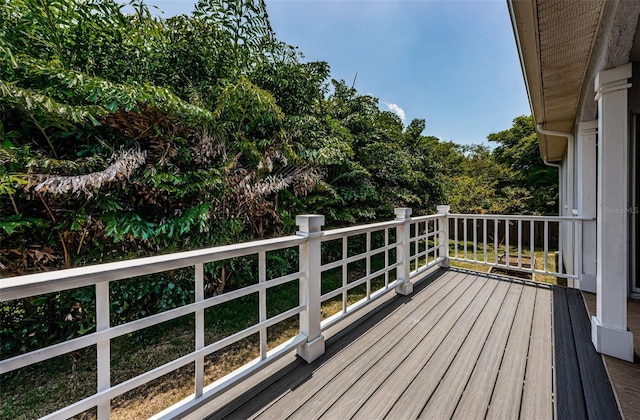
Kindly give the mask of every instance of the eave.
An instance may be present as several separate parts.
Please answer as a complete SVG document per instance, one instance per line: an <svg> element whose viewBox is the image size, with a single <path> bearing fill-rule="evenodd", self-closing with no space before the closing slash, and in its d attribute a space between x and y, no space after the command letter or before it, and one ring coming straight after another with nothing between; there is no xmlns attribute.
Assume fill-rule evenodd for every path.
<svg viewBox="0 0 640 420"><path fill-rule="evenodd" d="M587 89L594 87L588 85L593 61L594 46L600 34L606 4L605 0L581 1L574 2L551 0L507 0L509 10L531 108L535 122L547 130L570 132L574 131L576 119L580 112L581 100ZM567 140L563 137L538 134L539 145L542 158L548 162L557 162L562 160L567 148Z"/></svg>

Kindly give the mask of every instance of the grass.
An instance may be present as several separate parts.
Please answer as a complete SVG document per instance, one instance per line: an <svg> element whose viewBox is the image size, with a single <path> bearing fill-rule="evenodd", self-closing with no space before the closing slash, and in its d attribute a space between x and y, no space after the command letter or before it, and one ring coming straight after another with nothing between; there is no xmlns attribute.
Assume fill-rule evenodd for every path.
<svg viewBox="0 0 640 420"><path fill-rule="evenodd" d="M73 357L66 355L3 375L2 382L0 413L1 419L26 419L37 418L93 394L96 386L95 357L95 346L75 353ZM156 326L145 332L145 339L141 340L135 334L112 340L111 350L112 354L112 385L120 383L193 351L194 341L193 316L181 318L166 325ZM121 396L112 401L112 419L133 419L146 418L190 395L193 391L194 365L190 364ZM259 356L259 337L255 334L205 358L205 384L211 383ZM275 347L298 333L298 321L295 317L268 329L268 348ZM223 325L213 322L205 331L205 344L212 343L228 335L248 317L238 316L237 321ZM91 410L75 418L95 418L95 411ZM245 302L235 307L240 314L248 307Z"/></svg>
<svg viewBox="0 0 640 420"><path fill-rule="evenodd" d="M476 271L487 272L491 266L480 263L456 261L451 261L451 266ZM546 275L536 274L534 280L540 282L557 285L562 284L564 280L551 275ZM458 257L463 259L464 253L464 248L466 245L467 251L467 258L473 259L473 242L468 242L465 244L461 241L458 241ZM544 270L544 249L534 249L534 254L535 268L538 270ZM556 271L556 263L553 257L553 251L548 251L547 264L548 271ZM487 257L488 263L492 263L494 259L494 248L493 244L487 244ZM478 243L476 248L477 260L484 260L484 247L482 243ZM510 245L509 250L510 256L517 255L518 248ZM455 244L449 243L450 256L454 256ZM505 252L505 247L501 244L498 248L498 254L502 256ZM529 249L523 250L523 257L529 257L531 253Z"/></svg>

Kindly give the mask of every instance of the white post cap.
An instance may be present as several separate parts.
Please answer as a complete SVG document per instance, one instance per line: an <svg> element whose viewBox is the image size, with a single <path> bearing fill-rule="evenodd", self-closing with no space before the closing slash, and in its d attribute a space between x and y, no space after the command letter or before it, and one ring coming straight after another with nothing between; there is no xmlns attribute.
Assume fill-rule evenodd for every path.
<svg viewBox="0 0 640 420"><path fill-rule="evenodd" d="M396 220L405 220L410 218L412 213L412 209L410 208L395 208L394 211L396 218Z"/></svg>
<svg viewBox="0 0 640 420"><path fill-rule="evenodd" d="M296 225L299 227L298 234L304 236L311 234L316 234L321 233L321 229L325 222L325 215L312 215L296 215Z"/></svg>

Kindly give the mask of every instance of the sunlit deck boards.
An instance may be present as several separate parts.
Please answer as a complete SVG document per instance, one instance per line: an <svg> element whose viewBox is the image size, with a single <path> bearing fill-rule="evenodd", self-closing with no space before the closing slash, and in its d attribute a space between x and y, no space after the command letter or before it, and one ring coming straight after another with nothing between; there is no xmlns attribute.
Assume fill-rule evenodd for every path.
<svg viewBox="0 0 640 420"><path fill-rule="evenodd" d="M327 341L327 354L311 365L294 362L285 366L276 377L266 378L242 395L213 412L212 417L279 419L342 418L457 418L461 419L514 418L550 419L555 417L554 350L554 322L563 322L561 318L554 318L554 304L563 306L569 315L567 294L555 301L553 289L543 285L530 285L454 271L441 272L429 285L419 285L412 296L395 298L361 325ZM585 400L578 370L567 369L562 380L571 392L578 392ZM607 406L611 418L618 416L615 406ZM571 354L565 354L565 359L572 360ZM566 418L561 412L558 418Z"/></svg>

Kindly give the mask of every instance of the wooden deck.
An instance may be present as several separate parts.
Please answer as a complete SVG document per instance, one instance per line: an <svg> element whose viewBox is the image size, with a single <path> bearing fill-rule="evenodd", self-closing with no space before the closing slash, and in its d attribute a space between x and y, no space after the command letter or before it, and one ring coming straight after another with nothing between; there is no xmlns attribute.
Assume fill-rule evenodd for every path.
<svg viewBox="0 0 640 420"><path fill-rule="evenodd" d="M299 359L283 359L253 378L218 397L210 408L210 418L310 419L315 418L401 419L426 418L488 419L621 418L600 357L583 335L590 332L588 317L579 294L574 291L450 270L438 272L416 286L412 296L390 298L376 310L363 314L358 322L338 332L327 331L327 352L316 362L308 365Z"/></svg>

